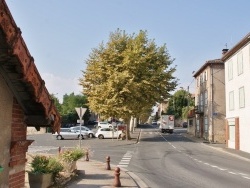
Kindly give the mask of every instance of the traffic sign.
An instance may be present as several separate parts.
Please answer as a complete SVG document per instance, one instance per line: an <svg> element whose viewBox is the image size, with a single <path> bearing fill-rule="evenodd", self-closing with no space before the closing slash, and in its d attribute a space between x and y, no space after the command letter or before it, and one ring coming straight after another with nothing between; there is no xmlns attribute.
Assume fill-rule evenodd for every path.
<svg viewBox="0 0 250 188"><path fill-rule="evenodd" d="M76 111L80 119L82 119L83 116L87 109L85 108L79 107L81 108L75 108Z"/></svg>

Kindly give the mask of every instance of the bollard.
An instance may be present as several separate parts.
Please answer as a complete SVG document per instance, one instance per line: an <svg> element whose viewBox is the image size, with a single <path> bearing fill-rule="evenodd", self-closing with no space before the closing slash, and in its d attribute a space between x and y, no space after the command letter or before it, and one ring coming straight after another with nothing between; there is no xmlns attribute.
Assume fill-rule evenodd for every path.
<svg viewBox="0 0 250 188"><path fill-rule="evenodd" d="M58 149L58 154L60 155L62 151L60 146Z"/></svg>
<svg viewBox="0 0 250 188"><path fill-rule="evenodd" d="M114 175L114 187L121 187L120 176L120 168L118 167L116 167Z"/></svg>
<svg viewBox="0 0 250 188"><path fill-rule="evenodd" d="M110 156L107 156L106 159L106 164L107 162L106 169L107 170L111 170L110 163Z"/></svg>
<svg viewBox="0 0 250 188"><path fill-rule="evenodd" d="M86 156L85 160L88 161L89 161L89 154L87 150L86 152Z"/></svg>

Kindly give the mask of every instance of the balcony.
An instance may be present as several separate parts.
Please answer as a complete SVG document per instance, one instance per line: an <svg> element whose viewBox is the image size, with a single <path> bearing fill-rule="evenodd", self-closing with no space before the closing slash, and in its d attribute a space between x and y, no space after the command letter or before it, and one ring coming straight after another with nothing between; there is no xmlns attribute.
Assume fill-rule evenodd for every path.
<svg viewBox="0 0 250 188"><path fill-rule="evenodd" d="M204 105L198 105L196 106L195 107L195 113L198 114L203 114L204 112Z"/></svg>

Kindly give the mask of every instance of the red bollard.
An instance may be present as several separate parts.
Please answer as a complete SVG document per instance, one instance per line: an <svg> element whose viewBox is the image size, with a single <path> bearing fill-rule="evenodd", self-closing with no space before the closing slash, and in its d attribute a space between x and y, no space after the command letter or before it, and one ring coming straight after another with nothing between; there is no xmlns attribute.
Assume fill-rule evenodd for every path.
<svg viewBox="0 0 250 188"><path fill-rule="evenodd" d="M114 175L115 176L114 183L114 187L121 187L120 176L120 168L118 167L116 167Z"/></svg>
<svg viewBox="0 0 250 188"><path fill-rule="evenodd" d="M110 156L107 156L106 159L106 164L107 162L106 169L107 170L111 170L110 163Z"/></svg>
<svg viewBox="0 0 250 188"><path fill-rule="evenodd" d="M60 146L58 149L59 156L60 155L62 151Z"/></svg>
<svg viewBox="0 0 250 188"><path fill-rule="evenodd" d="M86 152L86 156L85 160L88 161L89 161L89 154L87 150Z"/></svg>

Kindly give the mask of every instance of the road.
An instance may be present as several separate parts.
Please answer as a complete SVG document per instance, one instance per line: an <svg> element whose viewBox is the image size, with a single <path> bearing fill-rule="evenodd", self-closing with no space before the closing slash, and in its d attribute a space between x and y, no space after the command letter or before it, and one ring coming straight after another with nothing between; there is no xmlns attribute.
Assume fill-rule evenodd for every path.
<svg viewBox="0 0 250 188"><path fill-rule="evenodd" d="M101 140L97 138L85 139L80 142L82 146L91 150L90 159L106 162L106 156L110 156L112 164L125 168L137 175L150 187L166 187L205 188L232 188L238 187L243 188L250 188L250 162L217 150L205 144L194 142L184 136L187 129L176 129L173 134L161 134L157 128L147 125L141 127L141 134L139 143L133 144L135 142L123 141L119 141L115 139L107 139ZM57 140L50 134L44 134L42 135L36 135L28 136L28 139L34 139L35 141L29 148L29 152L33 153L36 152L57 153L59 146L65 149L79 145L79 140Z"/></svg>
<svg viewBox="0 0 250 188"><path fill-rule="evenodd" d="M246 188L250 188L250 162L232 156L212 148L204 144L193 142L182 135L183 129L175 130L174 134L162 134L156 129L142 129L140 142L137 146L129 165L128 170L133 172L139 176L150 187L171 187L210 188L212 187L217 188L233 188L237 187Z"/></svg>

